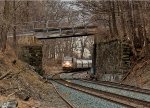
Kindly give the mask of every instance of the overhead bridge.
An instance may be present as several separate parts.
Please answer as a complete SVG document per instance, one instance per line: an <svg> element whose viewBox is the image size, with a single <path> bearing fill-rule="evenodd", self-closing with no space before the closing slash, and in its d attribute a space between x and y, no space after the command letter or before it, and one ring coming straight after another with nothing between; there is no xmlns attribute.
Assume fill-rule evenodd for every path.
<svg viewBox="0 0 150 108"><path fill-rule="evenodd" d="M54 28L34 28L33 30L35 34L33 34L37 37L35 38L42 39L49 39L62 38L77 37L88 36L95 35L96 33L96 28L98 27L94 26L79 26L77 27L70 27Z"/></svg>
<svg viewBox="0 0 150 108"><path fill-rule="evenodd" d="M22 28L17 30L16 34L17 38L19 36L28 36L30 32L30 34L31 34L38 39L47 39L64 38L75 37L90 36L95 35L97 31L96 30L97 28L98 27L93 24L78 24L78 26L74 26L70 27L68 26L64 27L60 26L56 27L55 26L59 22L55 21L47 20L49 21L38 21L26 22L19 24L21 23L15 24L16 28ZM8 37L13 37L13 32L10 32L8 35Z"/></svg>

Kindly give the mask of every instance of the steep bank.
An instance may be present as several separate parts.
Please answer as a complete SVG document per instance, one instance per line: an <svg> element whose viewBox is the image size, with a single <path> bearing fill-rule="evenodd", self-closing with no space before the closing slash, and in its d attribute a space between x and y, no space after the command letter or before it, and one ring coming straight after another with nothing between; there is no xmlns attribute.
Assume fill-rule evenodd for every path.
<svg viewBox="0 0 150 108"><path fill-rule="evenodd" d="M142 60L136 64L128 74L124 80L123 79L123 83L130 85L136 86L141 88L150 89L150 59L144 59Z"/></svg>
<svg viewBox="0 0 150 108"><path fill-rule="evenodd" d="M18 101L18 107L23 108L29 108L33 107L42 108L67 108L67 107L64 101L60 99L56 92L54 90L53 86L49 83L41 78L32 68L32 67L25 63L19 60L11 53L6 52L5 54L0 53L0 102L6 101L6 100L10 99L14 99Z"/></svg>

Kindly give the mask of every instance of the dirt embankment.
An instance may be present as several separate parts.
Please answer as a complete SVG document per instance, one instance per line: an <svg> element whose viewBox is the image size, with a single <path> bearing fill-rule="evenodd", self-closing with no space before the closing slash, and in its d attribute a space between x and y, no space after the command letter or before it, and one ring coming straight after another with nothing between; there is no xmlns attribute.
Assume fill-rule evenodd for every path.
<svg viewBox="0 0 150 108"><path fill-rule="evenodd" d="M41 78L32 68L32 67L25 63L24 63L17 59L11 54L8 53L4 54L0 53L0 103L8 100L9 99L15 99L18 103L18 107L21 108L30 108L34 107L39 108L67 108L67 107L64 101L59 98L59 97L54 90L53 86L49 83Z"/></svg>
<svg viewBox="0 0 150 108"><path fill-rule="evenodd" d="M142 60L136 64L133 68L129 73L127 77L124 79L123 83L130 85L136 86L141 88L150 89L150 59L144 59Z"/></svg>

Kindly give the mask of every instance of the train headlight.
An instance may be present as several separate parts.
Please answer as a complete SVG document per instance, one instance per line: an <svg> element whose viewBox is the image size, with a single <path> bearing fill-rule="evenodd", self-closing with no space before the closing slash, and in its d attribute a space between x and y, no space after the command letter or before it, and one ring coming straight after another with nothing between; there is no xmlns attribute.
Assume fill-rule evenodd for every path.
<svg viewBox="0 0 150 108"><path fill-rule="evenodd" d="M72 65L68 62L64 63L68 66Z"/></svg>
<svg viewBox="0 0 150 108"><path fill-rule="evenodd" d="M67 61L68 62L66 62L62 65L66 67L71 67L73 65L71 63Z"/></svg>

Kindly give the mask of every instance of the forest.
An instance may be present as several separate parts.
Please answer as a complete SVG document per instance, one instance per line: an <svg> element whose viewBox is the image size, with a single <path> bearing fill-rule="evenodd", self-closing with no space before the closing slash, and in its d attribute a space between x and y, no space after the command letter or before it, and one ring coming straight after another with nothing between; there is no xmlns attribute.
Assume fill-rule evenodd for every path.
<svg viewBox="0 0 150 108"><path fill-rule="evenodd" d="M36 2L32 1L9 1L1 1L0 16L0 34L1 32L0 38L1 44L0 42L1 52L5 52L8 34L13 34L13 45L14 49L17 46L16 35L23 32L31 31L31 24L28 22L39 21L46 21L50 20L51 24L48 25L55 27L72 26L76 26L80 24L94 24L98 26L98 30L97 41L105 41L115 39L119 39L129 41L131 45L134 55L138 58L142 56L149 56L149 45L148 47L149 39L150 30L149 32L150 23L149 16L150 15L149 10L149 1L137 1L131 0L119 1L115 0L111 1L77 1L79 0L67 2L58 0L50 1L40 1ZM54 47L59 47L56 45L61 45L61 47L65 47L64 51L59 51L60 49L55 48L55 53L51 48L48 52L54 53L60 54L61 53L66 52L71 49L80 50L81 54L80 57L83 58L84 46L86 46L91 54L93 39L92 37L85 37L83 38L76 38L66 39L65 41L66 47L61 41L63 40L52 40L51 44L45 46L48 47L55 43ZM77 47L81 47L79 48L74 48L78 46L75 44L81 44ZM54 54L50 55L53 56L57 56ZM62 44L56 44L60 42ZM54 43L53 41L58 41ZM138 51L140 54L138 55ZM71 51L68 52L72 53ZM74 42L77 41L79 42Z"/></svg>
<svg viewBox="0 0 150 108"><path fill-rule="evenodd" d="M95 108L99 108L99 102L103 102L101 105L106 102L96 100L101 99L97 97L96 98L84 95L82 95L74 89L72 93L68 91L72 89L64 88L61 84L62 84L75 88L69 83L75 83L79 87L78 81L69 81L65 83L65 76L74 80L73 77L84 78L94 82L94 84L87 82L84 84L92 87L89 90L93 87L97 92L94 91L95 95L101 92L96 87L100 88L104 94L104 99L108 100L112 98L110 106L117 102L127 106L138 107L142 105L148 106L150 89L150 0L0 0L0 96L0 108L1 106L2 100L8 101L11 97L16 105L20 108L29 108L33 107L40 108L48 108L51 106L55 108L69 108L67 103L62 99L60 97L58 91L63 94L64 97L71 97L70 100L80 101L91 108L90 105ZM74 33L71 37L63 38L62 39L61 34L59 38L54 38L53 35L45 36L50 33L49 29L53 30L57 30L62 33L61 28L69 28L73 33L76 28L85 27L85 34L88 26L94 26L94 34L75 37ZM66 73L72 71L64 71L63 64L70 66L69 68L77 65L77 60L80 61L78 66L82 66L77 73ZM84 70L84 64L89 66L87 71ZM95 82L101 83L101 86L97 85L95 87ZM109 97L108 93L112 93L111 98ZM63 58L71 59L69 62ZM135 100L131 101L131 98L135 98L138 97ZM62 78L64 81L56 80ZM140 93L140 95L135 95L134 93ZM146 104L142 102L146 102L144 99L148 100ZM115 85L116 87L111 88L109 87ZM108 89L103 91L103 87ZM37 33L38 29L42 31ZM74 65L74 60L76 60L76 64ZM124 91L128 88L128 92ZM70 30L65 33L70 33ZM133 97L130 93L133 92ZM123 96L123 98L118 98L119 95L119 97ZM88 87L85 86L83 90ZM130 98L127 96L129 93Z"/></svg>

